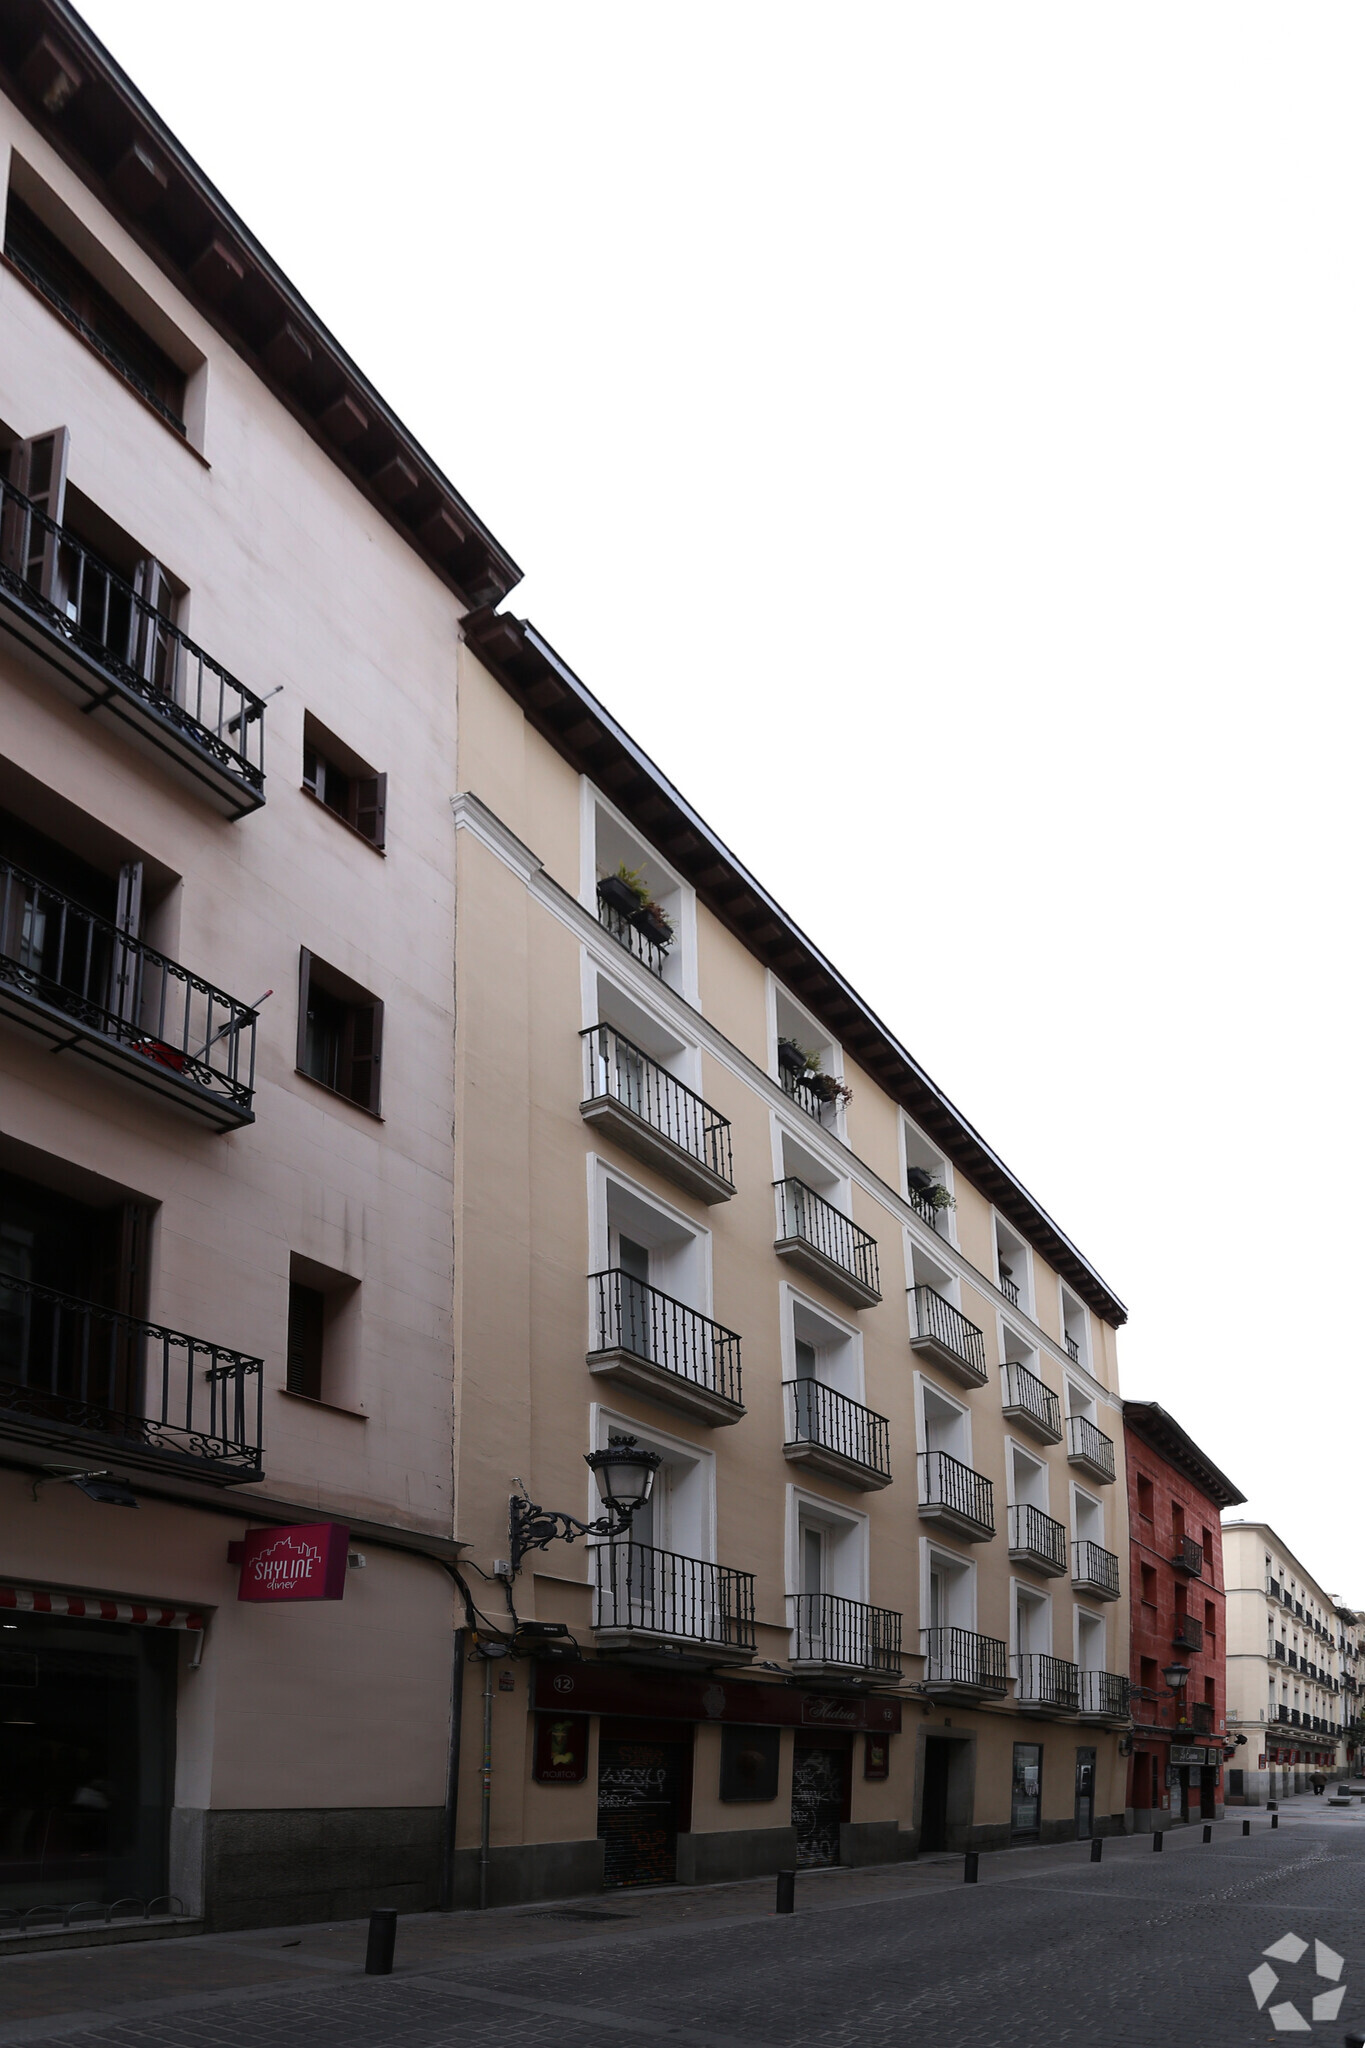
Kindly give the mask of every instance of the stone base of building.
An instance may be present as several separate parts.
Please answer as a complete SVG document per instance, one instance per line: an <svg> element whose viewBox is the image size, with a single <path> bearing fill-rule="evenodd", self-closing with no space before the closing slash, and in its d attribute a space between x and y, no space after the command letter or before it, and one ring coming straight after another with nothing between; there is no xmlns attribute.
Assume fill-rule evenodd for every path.
<svg viewBox="0 0 1365 2048"><path fill-rule="evenodd" d="M498 1846L490 1850L487 1904L493 1908L580 1897L602 1891L604 1878L604 1845L599 1838ZM455 1852L452 1874L452 1906L457 1910L470 1910L479 1906L479 1849L466 1847Z"/></svg>
<svg viewBox="0 0 1365 2048"><path fill-rule="evenodd" d="M397 1808L218 1810L174 1809L171 1832L171 1886L189 1913L200 1913L210 1932L364 1917L373 1906L393 1906L406 1913L435 1909L439 1901L443 1809Z"/></svg>

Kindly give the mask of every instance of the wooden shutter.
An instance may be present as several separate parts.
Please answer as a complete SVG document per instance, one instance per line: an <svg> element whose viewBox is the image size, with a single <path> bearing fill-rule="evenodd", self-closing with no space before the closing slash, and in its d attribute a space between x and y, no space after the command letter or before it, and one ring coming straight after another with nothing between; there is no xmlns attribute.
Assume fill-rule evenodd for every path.
<svg viewBox="0 0 1365 2048"><path fill-rule="evenodd" d="M356 808L354 822L357 830L369 839L376 847L383 849L385 842L386 794L387 777L386 773L358 778L356 784Z"/></svg>
<svg viewBox="0 0 1365 2048"><path fill-rule="evenodd" d="M348 1016L349 1085L346 1090L354 1102L378 1114L380 1101L380 1069L382 1038L383 1006L380 1001L352 1006Z"/></svg>
<svg viewBox="0 0 1365 2048"><path fill-rule="evenodd" d="M308 1011L312 964L311 955L308 949L300 948L299 984L296 1053L296 1065L300 1071L307 1073Z"/></svg>
<svg viewBox="0 0 1365 2048"><path fill-rule="evenodd" d="M17 444L11 453L9 481L30 500L35 510L57 525L62 524L69 454L69 431L63 426ZM26 510L7 499L3 534L0 539L5 565L21 575L40 594L56 604L62 601L58 590L59 552L55 536Z"/></svg>
<svg viewBox="0 0 1365 2048"><path fill-rule="evenodd" d="M137 563L134 575L134 589L139 601L135 629L134 664L142 677L161 693L175 696L175 640L166 630L166 622L172 621L175 601L174 593L164 568L155 558L144 557Z"/></svg>
<svg viewBox="0 0 1365 2048"><path fill-rule="evenodd" d="M286 1373L287 1391L320 1400L322 1393L325 1298L321 1291L291 1281L289 1291Z"/></svg>
<svg viewBox="0 0 1365 2048"><path fill-rule="evenodd" d="M137 939L141 936L142 910L143 862L137 861L122 864L119 874L115 923L122 938L114 944L110 1007L116 1016L126 1022L136 1021L140 1004L140 972L142 957L136 948L122 943L123 938Z"/></svg>

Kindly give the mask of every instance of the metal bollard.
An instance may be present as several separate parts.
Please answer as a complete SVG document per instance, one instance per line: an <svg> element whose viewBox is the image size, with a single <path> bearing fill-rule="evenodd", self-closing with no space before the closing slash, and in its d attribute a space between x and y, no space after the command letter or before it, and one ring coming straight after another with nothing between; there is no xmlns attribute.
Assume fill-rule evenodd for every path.
<svg viewBox="0 0 1365 2048"><path fill-rule="evenodd" d="M383 1975L392 1973L396 1937L398 1913L397 1908L377 1908L370 1912L365 1968L365 1975Z"/></svg>
<svg viewBox="0 0 1365 2048"><path fill-rule="evenodd" d="M1272 1814L1276 1812L1278 1808L1278 1802L1272 1799L1267 1801L1267 1810Z"/></svg>
<svg viewBox="0 0 1365 2048"><path fill-rule="evenodd" d="M1164 1832L1158 1828L1153 1834L1153 1848L1154 1852L1158 1852L1162 1851L1164 1843Z"/></svg>
<svg viewBox="0 0 1365 2048"><path fill-rule="evenodd" d="M1271 1814L1271 1825L1272 1829L1277 1829L1279 1825L1279 1813L1277 1811Z"/></svg>
<svg viewBox="0 0 1365 2048"><path fill-rule="evenodd" d="M1090 1846L1090 1861L1097 1864L1102 1860L1103 1840L1097 1837L1092 1839Z"/></svg>
<svg viewBox="0 0 1365 2048"><path fill-rule="evenodd" d="M775 1911L779 1914L790 1914L794 1912L794 1900L795 1870L780 1870L777 1874L776 1900Z"/></svg>
<svg viewBox="0 0 1365 2048"><path fill-rule="evenodd" d="M1242 1833L1244 1837L1250 1836L1251 1832L1251 1823L1249 1819L1244 1819L1242 1823Z"/></svg>
<svg viewBox="0 0 1365 2048"><path fill-rule="evenodd" d="M1211 1824L1205 1824L1203 1830L1203 1840L1204 1844L1209 1844L1212 1840L1212 1828Z"/></svg>
<svg viewBox="0 0 1365 2048"><path fill-rule="evenodd" d="M964 1883L974 1884L978 1882L979 1852L969 1851L964 1854Z"/></svg>

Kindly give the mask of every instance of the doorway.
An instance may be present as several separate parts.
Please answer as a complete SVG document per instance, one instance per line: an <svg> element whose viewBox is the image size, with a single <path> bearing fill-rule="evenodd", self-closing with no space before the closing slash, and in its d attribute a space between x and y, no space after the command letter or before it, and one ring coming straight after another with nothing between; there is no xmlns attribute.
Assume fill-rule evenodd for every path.
<svg viewBox="0 0 1365 2048"><path fill-rule="evenodd" d="M677 1835L690 1819L691 1742L674 1724L626 1724L600 1736L597 1834L604 1844L604 1884L615 1888L675 1882Z"/></svg>
<svg viewBox="0 0 1365 2048"><path fill-rule="evenodd" d="M1042 1745L1029 1743L1015 1743L1014 1748L1011 1805L1011 1837L1016 1841L1037 1839L1040 1833Z"/></svg>
<svg viewBox="0 0 1365 2048"><path fill-rule="evenodd" d="M920 1851L946 1850L948 1846L948 1795L953 1744L948 1739L929 1737L924 1742L920 1845Z"/></svg>
<svg viewBox="0 0 1365 2048"><path fill-rule="evenodd" d="M1076 1754L1075 1789L1075 1814L1076 1836L1078 1840L1088 1840L1093 1836L1095 1779L1097 1752L1095 1747L1078 1747Z"/></svg>
<svg viewBox="0 0 1365 2048"><path fill-rule="evenodd" d="M1217 1768L1205 1765L1202 1770L1200 1784L1200 1820L1212 1820L1216 1818L1217 1781L1218 1775Z"/></svg>
<svg viewBox="0 0 1365 2048"><path fill-rule="evenodd" d="M850 1818L852 1737L844 1732L816 1733L802 1730L797 1732L793 1762L792 1824L797 1836L797 1866L806 1868L832 1866L840 1861L840 1825Z"/></svg>

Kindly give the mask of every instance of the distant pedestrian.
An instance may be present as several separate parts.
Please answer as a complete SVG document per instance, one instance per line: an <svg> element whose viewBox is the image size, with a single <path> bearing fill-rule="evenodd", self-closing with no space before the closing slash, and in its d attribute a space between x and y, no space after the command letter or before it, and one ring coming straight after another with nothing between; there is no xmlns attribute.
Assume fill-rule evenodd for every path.
<svg viewBox="0 0 1365 2048"><path fill-rule="evenodd" d="M1315 1796L1321 1796L1325 1789L1327 1781L1324 1774L1319 1770L1311 1774L1310 1782Z"/></svg>

